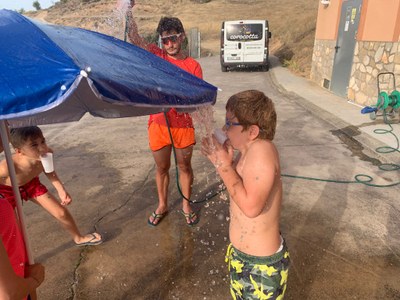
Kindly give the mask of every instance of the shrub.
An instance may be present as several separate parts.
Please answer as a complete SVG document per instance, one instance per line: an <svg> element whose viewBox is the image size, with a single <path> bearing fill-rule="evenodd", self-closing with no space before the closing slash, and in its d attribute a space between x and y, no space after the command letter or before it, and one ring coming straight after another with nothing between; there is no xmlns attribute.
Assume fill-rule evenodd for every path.
<svg viewBox="0 0 400 300"><path fill-rule="evenodd" d="M35 9L37 10L41 10L41 6L39 2L40 1L34 1L32 4Z"/></svg>

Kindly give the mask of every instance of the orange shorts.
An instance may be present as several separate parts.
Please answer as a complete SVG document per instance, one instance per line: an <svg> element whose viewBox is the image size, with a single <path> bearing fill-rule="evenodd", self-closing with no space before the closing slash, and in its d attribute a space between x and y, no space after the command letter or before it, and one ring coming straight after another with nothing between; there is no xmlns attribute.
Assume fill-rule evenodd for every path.
<svg viewBox="0 0 400 300"><path fill-rule="evenodd" d="M152 121L148 128L149 144L151 150L156 151L168 145L171 145L171 141L169 133L167 127L158 124ZM195 139L195 135L194 128L170 128L174 143L174 147L178 149L182 149L195 144L196 143Z"/></svg>

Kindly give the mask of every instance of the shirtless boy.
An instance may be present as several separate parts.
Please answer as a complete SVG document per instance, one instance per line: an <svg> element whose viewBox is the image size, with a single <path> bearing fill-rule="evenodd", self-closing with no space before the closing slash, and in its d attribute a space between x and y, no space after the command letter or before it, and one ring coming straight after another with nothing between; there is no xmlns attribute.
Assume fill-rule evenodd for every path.
<svg viewBox="0 0 400 300"><path fill-rule="evenodd" d="M10 136L10 141L14 148L15 152L12 157L15 166L17 179L22 200L30 200L41 206L60 222L63 227L71 236L77 246L96 245L102 243L102 236L96 232L85 235L81 234L72 216L66 207L72 200L55 171L45 174L56 190L61 201L61 204L55 198L39 180L39 176L44 170L39 156L52 151L47 145L44 137L40 128L36 126L11 129ZM7 162L4 160L0 162L0 197L9 201L13 208L17 207L7 166Z"/></svg>
<svg viewBox="0 0 400 300"><path fill-rule="evenodd" d="M211 140L205 137L202 141L202 152L213 163L224 183L230 196L230 222L229 235L231 243L228 248L226 260L228 264L230 275L231 294L234 299L282 299L285 293L289 264L289 253L284 240L280 233L279 222L282 198L282 187L278 152L272 141L275 135L276 123L276 113L272 101L261 92L253 90L238 93L230 97L226 105L226 121L224 129L228 139L224 144L220 144L214 136ZM234 150L238 150L238 154L234 160Z"/></svg>

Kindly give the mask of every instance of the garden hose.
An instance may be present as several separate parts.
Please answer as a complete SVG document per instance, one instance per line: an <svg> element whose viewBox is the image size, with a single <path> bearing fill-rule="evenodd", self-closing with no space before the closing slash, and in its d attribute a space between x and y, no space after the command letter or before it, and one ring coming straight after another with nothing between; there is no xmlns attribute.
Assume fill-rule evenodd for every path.
<svg viewBox="0 0 400 300"><path fill-rule="evenodd" d="M382 129L375 129L373 132L376 134L391 134L395 139L397 144L396 148L388 146L384 146L376 148L376 152L386 154L386 153L399 152L400 154L399 145L399 140L397 136L393 133L393 128L390 122L386 124L390 127L390 130ZM383 164L379 166L380 169L386 171L393 171L398 170L400 169L400 165L398 164Z"/></svg>
<svg viewBox="0 0 400 300"><path fill-rule="evenodd" d="M290 175L286 174L282 174L283 177L302 179L314 181L319 181L337 183L354 184L354 183L367 185L373 187L392 187L400 184L400 181L390 184L384 185L370 183L374 180L371 176L363 174L359 174L355 175L354 180L350 181L324 179L309 177ZM390 128L390 130L384 129L375 129L373 132L376 134L391 134L395 138L396 142L396 148L388 146L384 146L376 148L375 151L378 153L384 153L400 152L399 145L399 140L397 136L393 132L393 128L391 123L386 123ZM381 164L379 167L380 170L387 171L393 171L400 170L400 164L386 163L388 164Z"/></svg>

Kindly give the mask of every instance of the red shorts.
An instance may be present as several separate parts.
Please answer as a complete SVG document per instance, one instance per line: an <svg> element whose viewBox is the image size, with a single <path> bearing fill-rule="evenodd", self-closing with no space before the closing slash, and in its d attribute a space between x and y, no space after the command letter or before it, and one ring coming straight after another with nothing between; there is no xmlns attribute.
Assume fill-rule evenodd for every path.
<svg viewBox="0 0 400 300"><path fill-rule="evenodd" d="M35 177L29 182L19 187L20 194L22 199L27 200L35 198L44 194L48 192L47 188L40 182L38 177ZM5 198L12 206L14 209L16 206L16 204L14 195L13 190L11 186L5 185L0 184L0 198Z"/></svg>
<svg viewBox="0 0 400 300"><path fill-rule="evenodd" d="M171 145L171 139L168 131L168 127L160 125L154 122L151 122L148 128L149 144L151 150L156 151L166 146ZM196 143L195 139L195 135L194 128L170 128L173 139L174 147L178 149L182 149L195 144Z"/></svg>
<svg viewBox="0 0 400 300"><path fill-rule="evenodd" d="M24 277L28 260L27 254L25 249L25 245L22 234L18 225L14 211L14 210L8 201L4 199L0 199L0 238L2 241L6 250L9 259L15 273L20 277Z"/></svg>

